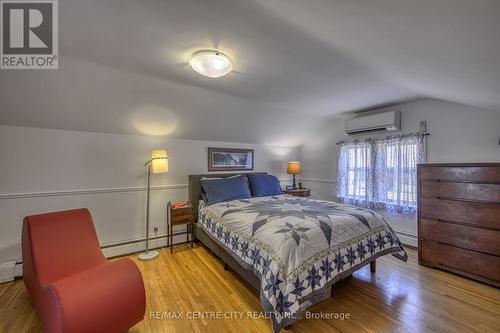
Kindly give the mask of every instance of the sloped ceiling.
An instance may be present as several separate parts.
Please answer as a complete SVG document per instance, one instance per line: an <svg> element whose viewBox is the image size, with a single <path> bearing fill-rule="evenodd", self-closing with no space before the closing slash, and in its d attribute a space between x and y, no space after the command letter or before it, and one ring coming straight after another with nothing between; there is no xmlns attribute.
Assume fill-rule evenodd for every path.
<svg viewBox="0 0 500 333"><path fill-rule="evenodd" d="M420 97L431 97L500 111L500 0L426 0L412 1L390 0L256 0L142 0L67 0L59 2L60 52L59 70L0 71L0 124L115 133L140 133L195 139L290 145L299 145L325 121L343 112ZM187 60L192 53L203 48L218 48L228 53L235 62L235 71L223 78L211 79L200 76L188 68Z"/></svg>

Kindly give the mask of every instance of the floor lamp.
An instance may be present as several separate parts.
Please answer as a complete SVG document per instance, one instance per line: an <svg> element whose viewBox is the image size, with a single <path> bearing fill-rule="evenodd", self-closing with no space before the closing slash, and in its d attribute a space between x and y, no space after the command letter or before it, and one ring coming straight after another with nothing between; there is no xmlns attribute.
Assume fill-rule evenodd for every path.
<svg viewBox="0 0 500 333"><path fill-rule="evenodd" d="M147 182L147 195L146 218L146 250L138 256L140 260L148 260L156 258L159 254L157 250L149 251L149 228L150 206L150 183L151 173L164 173L168 172L168 159L166 150L154 150L151 155L151 159L144 165L148 167Z"/></svg>

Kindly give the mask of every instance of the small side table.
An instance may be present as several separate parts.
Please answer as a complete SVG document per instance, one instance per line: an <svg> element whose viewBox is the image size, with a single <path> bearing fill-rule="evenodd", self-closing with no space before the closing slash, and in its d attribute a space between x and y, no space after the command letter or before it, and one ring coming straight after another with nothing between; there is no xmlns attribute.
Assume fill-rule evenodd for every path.
<svg viewBox="0 0 500 333"><path fill-rule="evenodd" d="M297 189L289 190L285 190L285 193L295 196L304 197L309 197L310 195L310 189L306 189L304 188L302 189Z"/></svg>
<svg viewBox="0 0 500 333"><path fill-rule="evenodd" d="M186 225L186 231L177 233L174 235L179 235L186 234L186 243L191 243L192 248L194 243L193 227L194 219L193 212L193 208L192 203L188 201L187 205L180 207L174 207L169 200L167 207L167 216L168 244L170 248L170 252L173 253L173 235L174 237L173 228L174 225Z"/></svg>

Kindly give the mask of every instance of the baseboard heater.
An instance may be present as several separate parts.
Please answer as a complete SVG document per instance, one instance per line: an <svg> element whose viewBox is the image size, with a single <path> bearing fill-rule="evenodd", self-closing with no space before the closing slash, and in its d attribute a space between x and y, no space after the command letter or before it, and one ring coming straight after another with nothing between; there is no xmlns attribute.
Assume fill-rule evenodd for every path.
<svg viewBox="0 0 500 333"><path fill-rule="evenodd" d="M106 258L113 258L118 256L122 256L142 251L144 250L133 246L142 242L145 242L145 238L138 239L103 245L101 247ZM12 281L16 278L22 278L22 261L11 261L0 264L0 283L8 282ZM153 249L166 247L167 234L161 234L149 238L150 241L166 240L158 245L151 243ZM185 238L179 239L181 238L176 239L175 236L186 235L182 232L173 232L174 239L173 244L180 244L185 243ZM114 251L110 251L110 249L119 248Z"/></svg>

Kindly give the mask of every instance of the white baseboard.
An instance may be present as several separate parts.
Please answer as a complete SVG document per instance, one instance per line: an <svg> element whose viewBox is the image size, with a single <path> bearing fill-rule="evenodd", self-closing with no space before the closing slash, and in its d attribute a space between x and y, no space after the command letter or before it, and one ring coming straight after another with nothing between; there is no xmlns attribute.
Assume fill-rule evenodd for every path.
<svg viewBox="0 0 500 333"><path fill-rule="evenodd" d="M102 249L103 253L106 258L110 258L144 251L145 249L145 241L140 241L142 242L137 242L128 244L112 246L107 247ZM157 239L149 240L149 249L167 247L167 241L166 237ZM173 235L173 245L177 244L182 243L186 241L186 235ZM164 234L159 236L165 236Z"/></svg>
<svg viewBox="0 0 500 333"><path fill-rule="evenodd" d="M103 253L106 258L110 258L140 252L145 250L145 241L141 241L128 244L112 246L112 245L102 249ZM0 265L0 283L13 281L17 277L22 277L22 263L13 261L7 262ZM395 232L403 244L417 247L418 244L416 236L405 232L395 230ZM152 240L149 241L150 248L159 248L166 247L167 241L165 237ZM186 241L185 235L175 235L173 238L173 243L176 244L182 243Z"/></svg>

